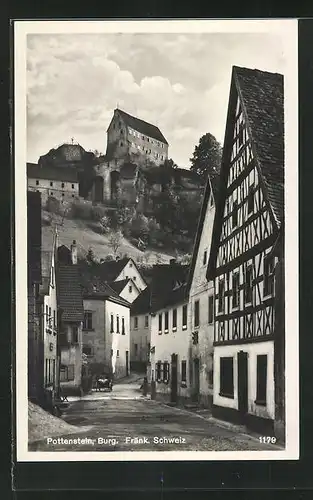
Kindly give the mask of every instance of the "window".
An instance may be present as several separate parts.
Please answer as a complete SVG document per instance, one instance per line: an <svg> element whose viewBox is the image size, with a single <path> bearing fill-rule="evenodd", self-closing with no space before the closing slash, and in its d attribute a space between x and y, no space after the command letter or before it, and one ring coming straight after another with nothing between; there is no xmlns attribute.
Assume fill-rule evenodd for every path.
<svg viewBox="0 0 313 500"><path fill-rule="evenodd" d="M129 285L129 293L132 293L132 285Z"/></svg>
<svg viewBox="0 0 313 500"><path fill-rule="evenodd" d="M252 284L252 266L248 266L246 269L245 278L245 303L252 303L252 289L253 291Z"/></svg>
<svg viewBox="0 0 313 500"><path fill-rule="evenodd" d="M61 365L60 368L60 381L69 381L74 380L75 376L75 369L74 365Z"/></svg>
<svg viewBox="0 0 313 500"><path fill-rule="evenodd" d="M111 354L110 352L112 358L113 356L113 349L111 349Z"/></svg>
<svg viewBox="0 0 313 500"><path fill-rule="evenodd" d="M134 318L134 329L138 329L138 318L136 315Z"/></svg>
<svg viewBox="0 0 313 500"><path fill-rule="evenodd" d="M203 256L203 265L206 265L207 261L207 250L205 250Z"/></svg>
<svg viewBox="0 0 313 500"><path fill-rule="evenodd" d="M39 183L39 180L36 180L36 184L38 187Z"/></svg>
<svg viewBox="0 0 313 500"><path fill-rule="evenodd" d="M208 323L211 324L213 323L214 319L214 297L213 295L209 295L208 300Z"/></svg>
<svg viewBox="0 0 313 500"><path fill-rule="evenodd" d="M220 394L221 396L233 398L234 396L234 387L233 364L233 357L221 357L220 360Z"/></svg>
<svg viewBox="0 0 313 500"><path fill-rule="evenodd" d="M72 195L72 198L74 198L74 195Z"/></svg>
<svg viewBox="0 0 313 500"><path fill-rule="evenodd" d="M73 343L78 343L78 326L73 326L72 329L72 339Z"/></svg>
<svg viewBox="0 0 313 500"><path fill-rule="evenodd" d="M52 188L53 186L53 182L51 180L50 185Z"/></svg>
<svg viewBox="0 0 313 500"><path fill-rule="evenodd" d="M75 187L73 183L72 185L72 189L76 188Z"/></svg>
<svg viewBox="0 0 313 500"><path fill-rule="evenodd" d="M116 321L116 333L120 333L120 324L119 317L117 314Z"/></svg>
<svg viewBox="0 0 313 500"><path fill-rule="evenodd" d="M232 308L236 308L239 307L240 303L239 281L239 273L237 272L235 273L233 273L232 280Z"/></svg>
<svg viewBox="0 0 313 500"><path fill-rule="evenodd" d="M91 330L93 329L92 322L92 312L86 311L84 312L84 316L83 329L86 330Z"/></svg>
<svg viewBox="0 0 313 500"><path fill-rule="evenodd" d="M49 329L53 328L52 327L52 311L50 306L49 309L49 314L48 312L49 321L48 326L49 324Z"/></svg>
<svg viewBox="0 0 313 500"><path fill-rule="evenodd" d="M162 333L162 314L163 313L159 314L158 318L159 326L158 328L159 334Z"/></svg>
<svg viewBox="0 0 313 500"><path fill-rule="evenodd" d="M83 346L83 353L87 355L91 355L92 354L92 350L90 346Z"/></svg>
<svg viewBox="0 0 313 500"><path fill-rule="evenodd" d="M54 309L53 314L53 325L55 329L57 325L56 324L56 312Z"/></svg>
<svg viewBox="0 0 313 500"><path fill-rule="evenodd" d="M136 280L136 276L134 276L133 279L134 283Z"/></svg>
<svg viewBox="0 0 313 500"><path fill-rule="evenodd" d="M61 186L63 189L64 187L64 183L62 181Z"/></svg>
<svg viewBox="0 0 313 500"><path fill-rule="evenodd" d="M185 330L187 327L187 305L184 305L182 309L182 328Z"/></svg>
<svg viewBox="0 0 313 500"><path fill-rule="evenodd" d="M119 357L119 350L117 350L117 352L116 356Z"/></svg>
<svg viewBox="0 0 313 500"><path fill-rule="evenodd" d="M163 382L166 384L170 383L169 382L169 375L170 373L169 368L169 364L166 360L163 365Z"/></svg>
<svg viewBox="0 0 313 500"><path fill-rule="evenodd" d="M64 193L62 193L62 197L64 197Z"/></svg>
<svg viewBox="0 0 313 500"><path fill-rule="evenodd" d="M172 316L172 327L173 331L176 331L177 329L177 309L175 309L177 308L173 309Z"/></svg>
<svg viewBox="0 0 313 500"><path fill-rule="evenodd" d="M122 335L125 335L125 319L126 318L122 317Z"/></svg>
<svg viewBox="0 0 313 500"><path fill-rule="evenodd" d="M254 209L254 187L252 186L249 187L248 196L248 214L252 213Z"/></svg>
<svg viewBox="0 0 313 500"><path fill-rule="evenodd" d="M194 304L194 326L197 327L199 326L200 322L200 303L198 299Z"/></svg>
<svg viewBox="0 0 313 500"><path fill-rule="evenodd" d="M53 191L52 192L51 190L50 195L53 196Z"/></svg>
<svg viewBox="0 0 313 500"><path fill-rule="evenodd" d="M224 311L224 286L225 284L224 279L220 279L218 286L218 312L220 313Z"/></svg>
<svg viewBox="0 0 313 500"><path fill-rule="evenodd" d="M186 360L183 360L181 363L181 380L182 382L186 382L187 380L187 364Z"/></svg>
<svg viewBox="0 0 313 500"><path fill-rule="evenodd" d="M238 223L238 205L237 201L234 201L233 203L232 220L232 228L237 227Z"/></svg>
<svg viewBox="0 0 313 500"><path fill-rule="evenodd" d="M160 383L162 380L162 364L159 360L156 365L156 381Z"/></svg>
<svg viewBox="0 0 313 500"><path fill-rule="evenodd" d="M114 316L115 315L111 314L110 319L110 333L113 333L114 331Z"/></svg>
<svg viewBox="0 0 313 500"><path fill-rule="evenodd" d="M133 268L133 265L131 261L129 264L130 269L132 266Z"/></svg>
<svg viewBox="0 0 313 500"><path fill-rule="evenodd" d="M273 295L274 291L274 261L273 257L265 257L264 262L264 278L263 293L265 297L271 295Z"/></svg>
<svg viewBox="0 0 313 500"><path fill-rule="evenodd" d="M267 379L267 355L257 355L257 389L256 400L255 402L260 405L266 405Z"/></svg>
<svg viewBox="0 0 313 500"><path fill-rule="evenodd" d="M145 323L144 324L145 328L148 328L149 324L149 317L147 314L145 317Z"/></svg>
<svg viewBox="0 0 313 500"><path fill-rule="evenodd" d="M120 142L120 146L122 147L123 146L123 142Z"/></svg>
<svg viewBox="0 0 313 500"><path fill-rule="evenodd" d="M169 314L167 310L164 315L164 325L165 333L167 333L169 328Z"/></svg>

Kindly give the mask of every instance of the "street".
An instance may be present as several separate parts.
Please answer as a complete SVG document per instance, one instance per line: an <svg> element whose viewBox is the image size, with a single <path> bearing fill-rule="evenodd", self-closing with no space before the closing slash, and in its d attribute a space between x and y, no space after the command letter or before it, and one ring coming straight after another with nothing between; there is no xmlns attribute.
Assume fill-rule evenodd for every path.
<svg viewBox="0 0 313 500"><path fill-rule="evenodd" d="M251 436L218 423L212 419L203 417L186 410L169 406L146 398L140 393L138 383L120 383L114 386L113 392L95 392L82 398L69 398L70 404L62 417L64 421L77 427L77 433L65 435L55 436L29 444L29 451L168 451L234 451L257 450L280 450L277 446L262 444L258 442L257 436ZM87 426L90 430L86 433Z"/></svg>

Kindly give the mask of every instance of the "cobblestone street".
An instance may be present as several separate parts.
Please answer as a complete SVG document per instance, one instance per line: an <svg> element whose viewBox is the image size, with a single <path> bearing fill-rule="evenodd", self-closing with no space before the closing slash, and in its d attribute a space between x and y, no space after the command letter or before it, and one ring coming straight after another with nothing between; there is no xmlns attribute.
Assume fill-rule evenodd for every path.
<svg viewBox="0 0 313 500"><path fill-rule="evenodd" d="M31 451L204 451L280 450L278 446L260 444L257 437L242 433L210 419L183 409L168 406L143 397L138 389L138 384L116 384L112 393L96 392L82 398L69 398L70 404L63 416L63 420L72 425L77 426L77 433L57 436L28 444ZM91 430L86 432L86 426Z"/></svg>

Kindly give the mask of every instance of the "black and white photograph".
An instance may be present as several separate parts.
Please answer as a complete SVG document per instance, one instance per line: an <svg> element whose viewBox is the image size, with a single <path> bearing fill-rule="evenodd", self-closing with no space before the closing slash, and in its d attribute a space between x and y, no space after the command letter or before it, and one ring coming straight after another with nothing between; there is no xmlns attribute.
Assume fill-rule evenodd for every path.
<svg viewBox="0 0 313 500"><path fill-rule="evenodd" d="M14 63L15 113L14 119L16 311L16 409L17 455L18 461L147 460L270 460L299 458L298 270L297 20L132 21L14 21L15 59Z"/></svg>

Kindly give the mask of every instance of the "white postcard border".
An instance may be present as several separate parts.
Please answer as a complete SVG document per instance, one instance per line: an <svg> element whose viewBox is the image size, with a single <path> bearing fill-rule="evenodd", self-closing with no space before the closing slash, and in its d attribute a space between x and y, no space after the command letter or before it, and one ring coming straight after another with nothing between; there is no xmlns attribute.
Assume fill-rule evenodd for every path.
<svg viewBox="0 0 313 500"><path fill-rule="evenodd" d="M299 352L298 346L299 318L298 303L299 299L298 280L298 89L298 62L297 43L298 25L295 19L268 20L169 20L75 21L14 21L14 112L15 128L14 133L15 193L15 269L16 291L16 446L18 462L83 461L154 461L211 460L287 460L299 458ZM286 308L286 448L280 451L238 451L234 452L218 451L199 452L195 451L119 452L28 452L27 348L27 241L26 164L27 160L26 151L27 138L26 121L26 40L27 34L51 33L134 33L140 33L243 33L272 32L280 35L284 44L287 66L285 77L285 196L286 236L285 250Z"/></svg>

